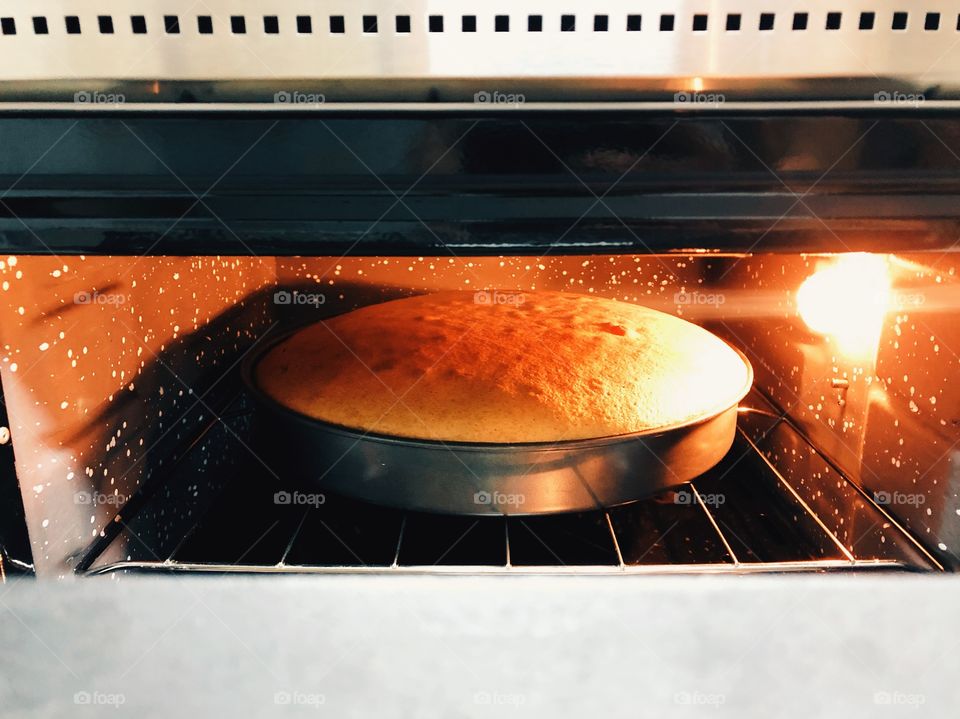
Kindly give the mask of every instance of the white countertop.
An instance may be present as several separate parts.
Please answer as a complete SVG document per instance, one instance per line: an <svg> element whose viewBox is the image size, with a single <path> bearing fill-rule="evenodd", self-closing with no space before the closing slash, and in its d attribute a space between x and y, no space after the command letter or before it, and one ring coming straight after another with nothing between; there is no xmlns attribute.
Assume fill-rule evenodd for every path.
<svg viewBox="0 0 960 719"><path fill-rule="evenodd" d="M957 716L960 705L960 579L945 576L835 575L735 577L124 577L51 582L19 580L0 587L0 702L3 717L106 716L393 717L575 716L582 717L816 717Z"/></svg>

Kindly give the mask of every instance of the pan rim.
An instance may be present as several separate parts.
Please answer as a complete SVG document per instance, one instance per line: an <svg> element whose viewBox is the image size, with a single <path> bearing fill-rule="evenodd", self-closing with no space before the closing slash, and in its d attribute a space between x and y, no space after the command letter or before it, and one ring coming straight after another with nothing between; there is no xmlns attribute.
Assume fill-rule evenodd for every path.
<svg viewBox="0 0 960 719"><path fill-rule="evenodd" d="M742 351L718 335L714 335L736 353L747 370L746 381L736 394L736 399L720 408L681 422L624 434L565 440L507 443L412 438L363 430L312 417L282 404L264 391L256 382L255 370L260 361L273 349L301 330L318 322L324 322L338 315L332 315L323 319L300 323L287 329L248 352L241 365L241 377L246 388L258 403L272 411L322 431L338 434L358 441L373 441L384 444L427 450L450 450L487 452L548 451L554 450L559 452L605 446L641 439L646 439L693 428L710 422L737 407L753 387L755 376L752 364Z"/></svg>

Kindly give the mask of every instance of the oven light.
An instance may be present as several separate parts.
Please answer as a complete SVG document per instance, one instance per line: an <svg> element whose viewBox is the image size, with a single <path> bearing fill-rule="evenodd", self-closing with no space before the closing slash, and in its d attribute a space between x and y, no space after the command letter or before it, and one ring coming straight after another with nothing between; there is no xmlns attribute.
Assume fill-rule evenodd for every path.
<svg viewBox="0 0 960 719"><path fill-rule="evenodd" d="M855 253L837 257L805 279L797 291L796 298L799 315L811 330L830 337L841 351L851 355L862 356L874 353L878 347L884 320L891 303L891 280L887 258L881 255Z"/></svg>

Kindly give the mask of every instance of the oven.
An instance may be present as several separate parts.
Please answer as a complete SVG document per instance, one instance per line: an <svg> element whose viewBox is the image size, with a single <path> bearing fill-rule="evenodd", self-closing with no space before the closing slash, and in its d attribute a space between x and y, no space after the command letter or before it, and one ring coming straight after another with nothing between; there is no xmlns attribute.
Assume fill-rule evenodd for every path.
<svg viewBox="0 0 960 719"><path fill-rule="evenodd" d="M212 36L187 24L147 26L161 49L176 41L220 49L196 67L231 66L234 76L222 83L63 80L44 79L40 60L15 64L5 85L2 298L5 484L10 516L4 527L4 570L50 576L145 572L609 573L953 570L957 565L957 399L953 390L955 286L957 127L949 113L951 92L940 83L908 101L903 80L864 79L870 98L822 79L773 89L765 77L736 83L680 73L698 58L683 56L669 97L653 81L576 83L546 76L459 80L432 77L459 69L453 39L470 35L434 20L407 37L403 17L330 13L330 26L307 31L302 16L280 18L288 42L342 42L351 50L343 78L379 69L378 79L325 81L325 59L310 58L316 78L265 85L261 76L279 51L271 16L249 16L246 36L219 16ZM629 505L531 516L477 516L392 510L321 491L306 496L296 467L279 470L264 459L253 405L239 378L244 357L290 328L380 301L444 289L484 292L559 290L639 303L699 323L744 353L755 369L755 384L739 409L736 444L719 465L686 486ZM603 30L603 16L550 18L540 35L530 26L477 34L480 47L498 43L514 52L497 62L517 62L542 43L572 42L586 64L600 63L598 39L627 44L637 20L628 13ZM796 56L765 44L767 15L734 33L735 15L669 14L647 14L642 38L691 48L702 32L724 52L767 52L774 67ZM47 17L47 24L80 22L77 43L124 48L138 42L140 19L117 14L113 39L103 19ZM881 36L892 43L900 17L844 14L846 34L872 53ZM789 42L831 47L833 14L804 29L782 27L802 14L779 13L773 22ZM425 75L434 85L405 78L400 42L437 49ZM19 16L5 24L10 48L47 40ZM948 42L913 16L908 42ZM90 54L80 76L101 76L108 57ZM153 49L135 75L164 60ZM469 23L467 10L448 19Z"/></svg>
<svg viewBox="0 0 960 719"><path fill-rule="evenodd" d="M267 575L398 577L415 583L436 576L632 577L815 574L840 587L849 573L905 582L907 574L949 574L960 568L960 391L953 384L960 360L958 238L960 232L957 7L939 0L908 8L883 0L848 9L816 3L699 2L611 0L562 12L551 3L414 2L402 7L297 1L269 11L251 0L218 3L99 1L95 10L43 0L0 7L0 411L0 568L4 578L102 583L130 576ZM551 512L426 512L359 500L324 486L325 472L273 460L270 428L243 378L245 363L292 329L380 302L443 290L479 293L557 291L624 301L670 313L706 328L743 354L754 368L753 386L737 408L734 446L706 473L637 501Z"/></svg>

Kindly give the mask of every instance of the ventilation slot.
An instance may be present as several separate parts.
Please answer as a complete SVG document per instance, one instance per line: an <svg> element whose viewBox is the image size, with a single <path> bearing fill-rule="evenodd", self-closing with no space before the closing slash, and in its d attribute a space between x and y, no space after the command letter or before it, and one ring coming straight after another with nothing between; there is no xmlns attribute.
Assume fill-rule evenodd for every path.
<svg viewBox="0 0 960 719"><path fill-rule="evenodd" d="M577 32L577 18L575 14L541 15L526 15L526 32L542 33L546 23L564 33ZM396 34L407 35L412 33L414 24L424 22L428 33L442 33L446 31L443 15L416 16L412 15L394 15L393 26ZM494 15L490 26L490 16L462 15L460 19L460 31L464 33L478 33L478 22L483 23L486 32L507 33L511 32L509 15ZM619 28L628 32L640 32L642 28L642 15L628 13L625 25L611 27L611 15L595 13L592 17L592 31L605 33ZM360 15L351 20L351 31L366 35L379 34L378 15ZM313 34L313 16L296 14L289 22L289 32ZM687 17L665 12L657 17L659 32L676 32L678 16L683 29ZM856 30L873 31L877 30L878 12L861 10L856 17ZM715 18L727 32L740 32L743 28L743 14L728 13ZM285 21L281 15L264 15L262 19L263 34L278 36ZM689 31L696 33L707 33L710 28L710 14L695 13L690 16ZM923 31L932 32L941 30L942 13L938 12L923 12ZM822 28L826 31L837 31L842 28L843 12L834 11L825 13ZM899 32L908 30L910 12L906 11L892 12L890 30ZM96 15L97 31L102 35L114 35L116 31L113 15ZM757 31L766 32L775 30L776 12L762 12L757 17ZM810 29L810 13L796 11L792 15L791 30L806 31ZM180 35L180 18L176 15L163 15L162 32L172 35ZM214 33L213 16L199 14L196 18L197 34L210 35ZM229 31L235 35L247 35L246 17L242 15L229 16ZM332 15L327 17L330 34L346 34L346 16ZM62 18L67 35L81 35L80 16L68 15ZM50 31L47 16L30 17L34 35L49 35ZM131 15L130 27L133 34L140 35L148 34L145 15ZM2 17L0 21L0 34L17 35L15 17ZM613 23L623 22L623 16L613 16ZM956 30L960 32L960 13L956 21Z"/></svg>

